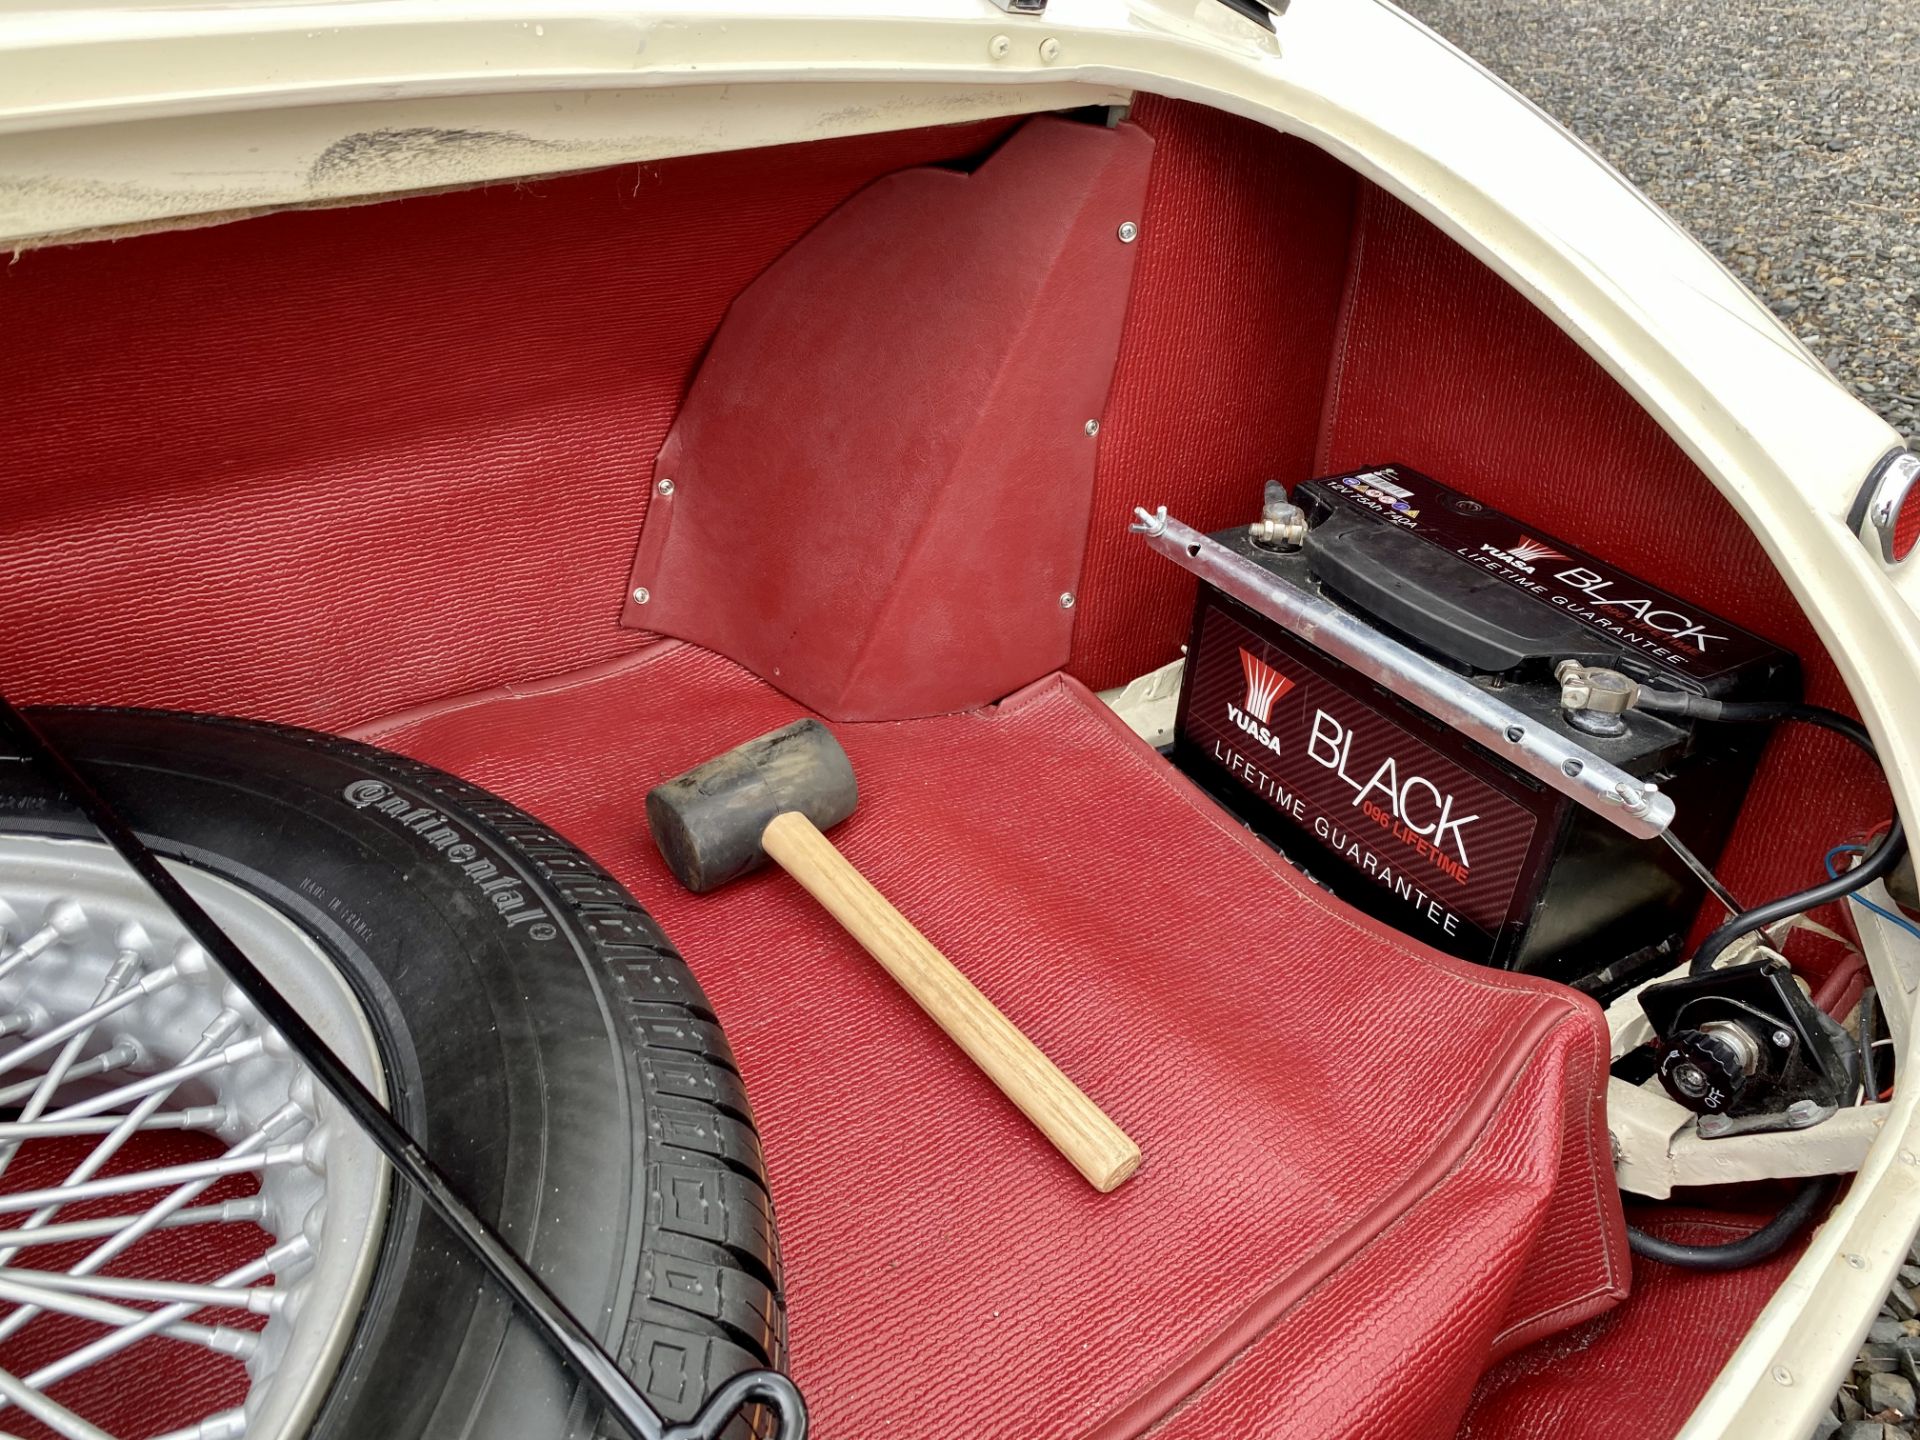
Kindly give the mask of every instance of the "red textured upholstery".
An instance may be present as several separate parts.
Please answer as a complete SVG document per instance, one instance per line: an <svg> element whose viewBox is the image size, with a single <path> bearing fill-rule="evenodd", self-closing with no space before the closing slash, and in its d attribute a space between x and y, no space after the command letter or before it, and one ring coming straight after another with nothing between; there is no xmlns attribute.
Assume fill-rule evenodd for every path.
<svg viewBox="0 0 1920 1440"><path fill-rule="evenodd" d="M165 704L337 727L431 697L591 662L642 643L617 622L647 493L647 473L702 348L737 292L839 202L881 173L986 149L1009 121L666 162L359 208L280 215L210 229L27 253L0 266L0 328L11 363L0 391L0 500L8 543L0 577L0 682L16 700Z"/></svg>
<svg viewBox="0 0 1920 1440"><path fill-rule="evenodd" d="M744 291L722 323L654 468L672 487L653 501L632 576L626 623L698 642L741 663L831 719L891 719L953 711L996 700L1065 663L1074 614L1060 599L1078 587L1094 470L1094 441L1086 426L1104 410L1135 252L1116 232L1139 217L1152 143L1139 127L1103 128L1045 116L1028 123L974 174L919 168L881 179L836 211Z"/></svg>
<svg viewBox="0 0 1920 1440"><path fill-rule="evenodd" d="M763 1129L790 1285L792 1362L828 1440L949 1434L961 1416L969 1439L1141 1435L1164 1419L1181 1436L1223 1407L1208 1435L1421 1435L1457 1418L1475 1376L1500 1344L1595 1313L1619 1298L1627 1262L1599 1107L1607 1044L1596 1009L1568 990L1439 958L1328 900L1204 800L1073 681L1048 680L994 710L911 722L838 726L862 784L861 808L836 834L845 852L1144 1146L1143 1170L1110 1197L1093 1193L852 943L782 875L763 872L703 898L681 892L646 839L640 805L647 786L798 713L792 702L706 651L669 643L599 670L373 726L369 736L498 789L584 845L652 908L694 965L732 1039ZM1382 1420L1356 1411L1345 1387L1369 1357L1381 1360ZM1378 1288L1412 1271L1421 1283L1394 1283L1391 1333L1376 1316ZM1395 1365L1407 1335L1435 1338L1417 1366ZM1376 1014L1421 1015L1419 1026L1366 1026Z"/></svg>
<svg viewBox="0 0 1920 1440"><path fill-rule="evenodd" d="M1075 614L1070 672L1095 689L1123 682L1174 657L1185 636L1194 592L1193 579L1150 552L1126 531L1134 505L1167 503L1186 521L1209 530L1246 517L1266 478L1294 480L1308 475L1345 270L1355 184L1350 171L1304 142L1199 105L1140 95L1130 113L1156 139L1126 328L1101 431L1092 518Z"/></svg>
<svg viewBox="0 0 1920 1440"><path fill-rule="evenodd" d="M1595 361L1500 278L1398 202L1366 186L1315 469L1325 473L1386 460L1404 461L1540 528L1568 539L1781 644L1802 657L1810 700L1852 710L1835 668L1753 534L1680 450ZM1876 769L1841 739L1795 726L1775 737L1728 848L1720 878L1750 904L1818 881L1825 849L1884 820L1891 802ZM1779 826L1781 816L1819 817L1815 834Z"/></svg>
<svg viewBox="0 0 1920 1440"><path fill-rule="evenodd" d="M1460 1440L1670 1440L1704 1393L1737 1338L1754 1319L1799 1257L1797 1243L1762 1265L1721 1275L1635 1261L1632 1302L1610 1313L1518 1352L1486 1374L1459 1429ZM1720 1244L1750 1233L1763 1218L1663 1208L1635 1210L1632 1222L1666 1239L1689 1244Z"/></svg>

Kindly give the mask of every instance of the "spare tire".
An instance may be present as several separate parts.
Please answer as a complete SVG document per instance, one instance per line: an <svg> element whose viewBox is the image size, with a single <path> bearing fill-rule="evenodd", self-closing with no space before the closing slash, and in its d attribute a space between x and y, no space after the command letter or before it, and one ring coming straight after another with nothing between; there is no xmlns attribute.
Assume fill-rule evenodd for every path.
<svg viewBox="0 0 1920 1440"><path fill-rule="evenodd" d="M644 910L590 858L527 814L469 783L394 754L317 733L207 716L140 711L44 709L34 718L175 871L213 876L270 907L335 966L371 1031L391 1109L452 1179L619 1361L668 1420L689 1420L709 1393L740 1372L780 1365L785 1329L771 1204L747 1097L715 1016L684 962ZM336 1372L300 1422L321 1438L466 1436L479 1440L554 1440L595 1435L602 1427L589 1398L416 1196L392 1182L373 1262ZM9 894L8 856L54 845L83 858L96 833L29 765L0 763L0 918L17 911L16 945L63 897ZM58 945L8 983L51 985L65 963ZM110 920L113 904L73 878L66 902ZM161 1368L180 1348L153 1339ZM749 1414L728 1435L761 1428Z"/></svg>

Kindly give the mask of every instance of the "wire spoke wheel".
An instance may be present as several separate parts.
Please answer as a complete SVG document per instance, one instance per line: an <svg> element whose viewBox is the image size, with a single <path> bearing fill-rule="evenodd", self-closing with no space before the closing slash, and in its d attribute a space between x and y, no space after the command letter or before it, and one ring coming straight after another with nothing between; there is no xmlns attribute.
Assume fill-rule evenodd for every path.
<svg viewBox="0 0 1920 1440"><path fill-rule="evenodd" d="M84 1440L230 1440L304 1435L339 1365L372 1271L388 1201L385 1162L159 902L104 843L0 835L0 1433ZM373 1031L329 955L275 907L223 879L176 863L174 873L378 1095L387 1097Z"/></svg>

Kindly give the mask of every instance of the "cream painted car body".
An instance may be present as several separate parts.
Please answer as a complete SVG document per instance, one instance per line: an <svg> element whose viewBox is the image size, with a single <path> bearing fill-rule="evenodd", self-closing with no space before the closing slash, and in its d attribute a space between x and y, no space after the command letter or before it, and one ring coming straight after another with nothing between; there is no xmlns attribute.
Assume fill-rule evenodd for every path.
<svg viewBox="0 0 1920 1440"><path fill-rule="evenodd" d="M1831 649L1882 751L1902 812L1920 815L1920 715L1920 570L1887 567L1848 529L1847 514L1870 470L1901 438L1848 395L1726 271L1614 172L1518 96L1416 22L1378 0L1295 0L1271 35L1213 0L1051 0L1043 16L1005 14L987 0L684 0L642 12L569 0L349 0L328 4L12 8L0 13L0 243L13 247L309 204L675 155L1125 100L1138 89L1206 103L1304 138L1411 204L1508 279L1619 379L1721 489L1758 536ZM1688 1422L1685 1437L1805 1435L1828 1402L1920 1222L1920 1090L1904 1086L1878 1118L1856 1182ZM1876 980L1906 1018L1920 966L1886 927L1874 927ZM1902 1068L1920 1074L1920 1035L1906 1025Z"/></svg>

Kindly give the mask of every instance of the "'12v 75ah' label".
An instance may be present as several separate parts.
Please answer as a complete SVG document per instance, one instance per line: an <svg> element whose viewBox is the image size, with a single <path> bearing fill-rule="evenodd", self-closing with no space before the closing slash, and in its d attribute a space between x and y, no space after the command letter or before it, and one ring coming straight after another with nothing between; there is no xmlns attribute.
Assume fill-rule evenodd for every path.
<svg viewBox="0 0 1920 1440"><path fill-rule="evenodd" d="M1332 666L1302 646L1275 644L1213 605L1205 606L1181 720L1182 748L1210 761L1282 821L1281 831L1309 842L1288 852L1345 897L1438 948L1476 960L1491 958L1527 864L1540 817L1433 747L1331 679Z"/></svg>

